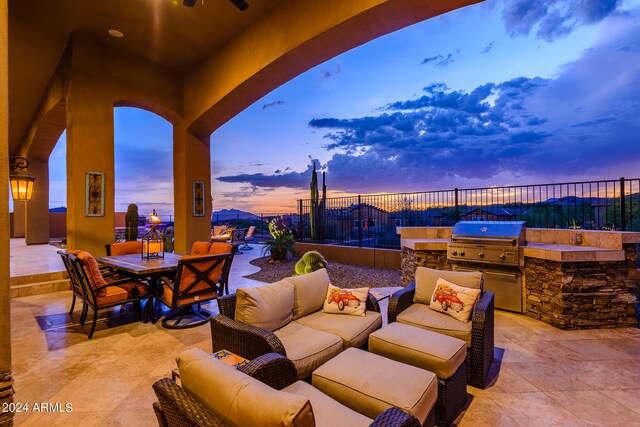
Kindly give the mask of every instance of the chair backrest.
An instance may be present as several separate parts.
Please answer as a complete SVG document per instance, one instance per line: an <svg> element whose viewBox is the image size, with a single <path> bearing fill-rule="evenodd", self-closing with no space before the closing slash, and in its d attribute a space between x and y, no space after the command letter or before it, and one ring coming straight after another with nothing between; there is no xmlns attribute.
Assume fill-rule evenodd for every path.
<svg viewBox="0 0 640 427"><path fill-rule="evenodd" d="M228 276L233 255L229 253L224 254L199 256L197 255L186 255L179 262L174 284L172 299L172 306L177 307L179 302L184 300L199 301L205 296L207 300L214 299L217 295L222 293L223 288L222 284L228 281ZM211 297L212 292L216 295Z"/></svg>
<svg viewBox="0 0 640 427"><path fill-rule="evenodd" d="M232 244L234 242L240 242L244 241L247 231L247 229L234 229L232 233L231 240Z"/></svg>
<svg viewBox="0 0 640 427"><path fill-rule="evenodd" d="M141 254L142 250L142 241L134 240L136 241L129 241L113 243L109 246L111 247L107 249L107 245L104 246L107 250L107 256L114 256L130 254Z"/></svg>
<svg viewBox="0 0 640 427"><path fill-rule="evenodd" d="M194 241L191 251L191 255L205 255L209 253L210 249L211 243L206 241Z"/></svg>
<svg viewBox="0 0 640 427"><path fill-rule="evenodd" d="M245 239L245 240L252 239L253 237L254 231L255 233L256 226L250 226L246 234Z"/></svg>
<svg viewBox="0 0 640 427"><path fill-rule="evenodd" d="M85 290L82 284L81 279L78 275L76 268L73 261L71 258L76 256L68 252L63 251L56 252L60 255L64 264L70 280L73 292L84 299L85 297Z"/></svg>

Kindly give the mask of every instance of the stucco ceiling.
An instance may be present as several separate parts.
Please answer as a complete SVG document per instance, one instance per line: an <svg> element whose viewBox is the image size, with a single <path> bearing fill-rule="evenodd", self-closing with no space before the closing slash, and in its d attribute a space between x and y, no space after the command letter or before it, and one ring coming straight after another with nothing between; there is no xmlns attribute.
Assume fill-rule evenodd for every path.
<svg viewBox="0 0 640 427"><path fill-rule="evenodd" d="M180 0L9 0L9 96L10 120L9 137L11 154L17 149L71 35L76 32L90 36L96 40L111 46L178 70L186 70L196 65L266 12L280 0L248 0L250 8L243 13L227 0L198 0L194 7L184 7ZM109 29L116 29L125 35L121 38L116 38L108 34Z"/></svg>

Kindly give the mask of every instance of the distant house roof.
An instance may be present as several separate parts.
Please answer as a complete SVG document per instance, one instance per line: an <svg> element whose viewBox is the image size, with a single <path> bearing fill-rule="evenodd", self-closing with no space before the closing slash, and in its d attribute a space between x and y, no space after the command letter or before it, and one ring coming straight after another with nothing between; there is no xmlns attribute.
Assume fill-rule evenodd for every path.
<svg viewBox="0 0 640 427"><path fill-rule="evenodd" d="M510 216L508 217L516 216L520 216L526 214L530 209L522 207L508 208L497 206L484 206L482 207L471 207L462 215L467 215L475 213L482 212L492 214L498 216Z"/></svg>

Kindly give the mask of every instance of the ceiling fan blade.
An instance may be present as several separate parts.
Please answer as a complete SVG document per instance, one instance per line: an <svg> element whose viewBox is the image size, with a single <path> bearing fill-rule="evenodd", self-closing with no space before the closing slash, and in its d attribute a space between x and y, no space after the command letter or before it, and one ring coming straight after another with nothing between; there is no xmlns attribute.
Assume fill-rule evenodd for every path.
<svg viewBox="0 0 640 427"><path fill-rule="evenodd" d="M239 10L244 11L249 7L249 5L246 1L242 0L228 0L236 6Z"/></svg>
<svg viewBox="0 0 640 427"><path fill-rule="evenodd" d="M196 1L197 0L183 0L183 5L189 7L193 7L195 5Z"/></svg>

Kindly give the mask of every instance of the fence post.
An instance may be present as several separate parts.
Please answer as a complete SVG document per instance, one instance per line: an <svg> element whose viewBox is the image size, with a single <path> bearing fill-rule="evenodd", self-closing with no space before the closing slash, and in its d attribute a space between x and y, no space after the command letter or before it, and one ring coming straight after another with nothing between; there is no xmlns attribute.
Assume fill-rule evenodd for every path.
<svg viewBox="0 0 640 427"><path fill-rule="evenodd" d="M361 195L358 195L358 247L362 247L362 227L361 208Z"/></svg>
<svg viewBox="0 0 640 427"><path fill-rule="evenodd" d="M620 177L620 225L621 231L626 231L626 213L625 190L625 181L624 177Z"/></svg>
<svg viewBox="0 0 640 427"><path fill-rule="evenodd" d="M459 190L460 189L456 188L454 190L454 200L455 198L454 205L454 221L457 223L459 220L459 201L458 196Z"/></svg>
<svg viewBox="0 0 640 427"><path fill-rule="evenodd" d="M299 198L298 203L298 216L299 214L298 221L298 237L299 239L303 239L303 234L304 230L303 223L303 211L302 213L303 207L303 200Z"/></svg>

